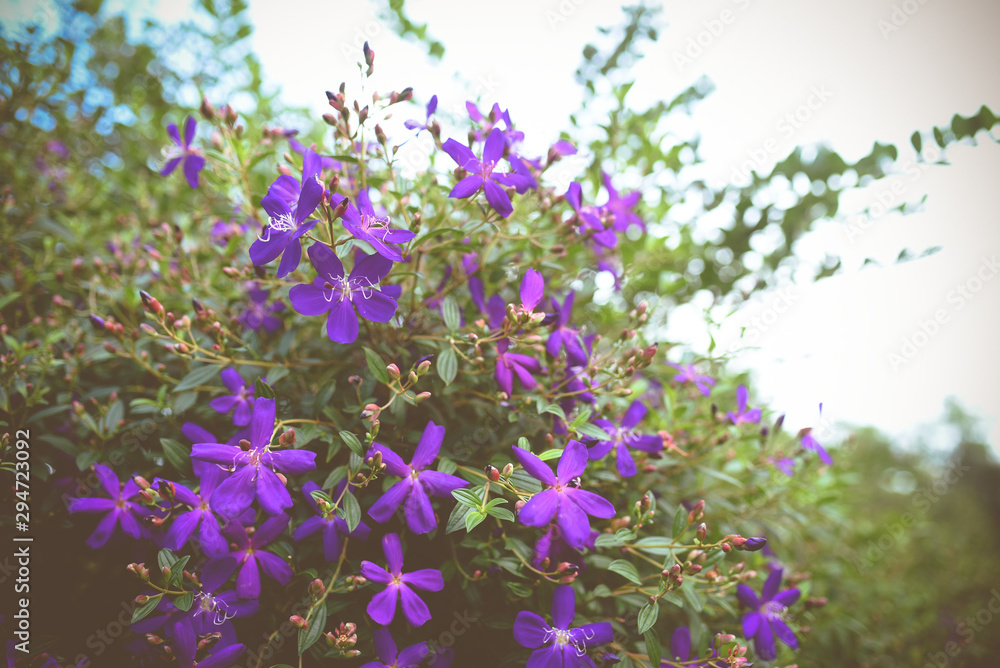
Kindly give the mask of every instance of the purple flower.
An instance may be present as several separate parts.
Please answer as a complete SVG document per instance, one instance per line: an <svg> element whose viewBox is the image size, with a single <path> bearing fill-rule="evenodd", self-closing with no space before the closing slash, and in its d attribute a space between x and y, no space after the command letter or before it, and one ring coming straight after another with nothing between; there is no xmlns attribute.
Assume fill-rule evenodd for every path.
<svg viewBox="0 0 1000 668"><path fill-rule="evenodd" d="M171 647L179 668L194 668L197 664L198 668L228 668L238 659L245 649L244 644L233 644L226 646L217 645L213 647L208 656L200 660L195 660L198 649L197 645L198 640L191 621L187 617L171 625Z"/></svg>
<svg viewBox="0 0 1000 668"><path fill-rule="evenodd" d="M768 458L767 461L775 466L780 471L789 477L793 476L794 472L795 460L791 458L783 457L779 457L777 458Z"/></svg>
<svg viewBox="0 0 1000 668"><path fill-rule="evenodd" d="M296 311L307 316L327 314L327 336L334 342L349 344L357 340L359 329L358 314L371 322L388 322L395 314L398 304L387 292L379 290L379 283L391 270L392 262L378 254L366 255L356 263L349 276L346 276L341 261L331 249L322 243L315 243L308 250L309 257L319 276L310 284L299 284L290 289L289 298Z"/></svg>
<svg viewBox="0 0 1000 668"><path fill-rule="evenodd" d="M373 632L373 641L375 652L380 661L373 661L363 664L360 668L416 668L430 652L427 641L409 646L399 652L390 632L385 628L376 628Z"/></svg>
<svg viewBox="0 0 1000 668"><path fill-rule="evenodd" d="M532 268L528 268L522 280L520 288L521 308L521 312L531 315L542 300L545 285L544 278L541 273Z"/></svg>
<svg viewBox="0 0 1000 668"><path fill-rule="evenodd" d="M143 533L139 520L143 515L138 504L131 501L140 491L138 485L131 479L122 488L116 474L109 468L100 464L95 464L93 470L103 488L110 498L71 498L68 507L69 512L98 513L106 513L85 543L96 550L106 544L116 527L120 524L122 531L133 538L139 539Z"/></svg>
<svg viewBox="0 0 1000 668"><path fill-rule="evenodd" d="M416 534L428 533L436 528L437 522L428 495L450 498L453 490L467 486L468 482L455 476L428 469L438 455L445 433L445 428L429 421L426 426L409 465L405 464L399 456L384 445L375 442L366 455L366 459L379 451L386 466L385 473L403 478L385 492L382 497L368 510L369 516L379 523L386 523L403 503L406 525Z"/></svg>
<svg viewBox="0 0 1000 668"><path fill-rule="evenodd" d="M634 429L645 416L647 409L641 402L635 401L630 406L623 417L620 426L616 426L608 420L600 419L593 420L594 424L601 428L612 437L608 440L600 441L589 450L589 459L596 460L603 458L614 448L616 452L616 464L619 474L625 477L630 477L636 474L636 465L629 451L629 447L651 453L658 452L663 449L663 438L658 435L642 435L634 433Z"/></svg>
<svg viewBox="0 0 1000 668"><path fill-rule="evenodd" d="M755 408L747 411L748 393L746 386L740 385L737 390L737 411L735 414L731 411L726 414L734 425L738 425L742 423L759 423L761 419L761 408Z"/></svg>
<svg viewBox="0 0 1000 668"><path fill-rule="evenodd" d="M569 322L574 304L575 292L570 290L561 307L556 299L552 297L552 304L556 314L556 325L547 341L546 350L553 358L557 358L561 350L565 348L567 355L567 363L571 366L586 366L588 359L588 354L583 348L580 336L580 330L571 328Z"/></svg>
<svg viewBox="0 0 1000 668"><path fill-rule="evenodd" d="M670 363L668 364L682 373L676 374L673 380L680 383L693 382L703 396L709 396L712 387L715 383L714 379L707 375L699 373L692 363L685 365Z"/></svg>
<svg viewBox="0 0 1000 668"><path fill-rule="evenodd" d="M582 205L582 190L579 183L573 182L569 187L565 196L575 213L574 219L579 223L583 231L590 230L593 234L592 239L600 245L609 248L615 247L618 240L614 230L605 228L601 220L599 209L589 205Z"/></svg>
<svg viewBox="0 0 1000 668"><path fill-rule="evenodd" d="M168 133L176 146L170 148L167 155L167 162L160 172L164 177L170 174L183 162L182 169L191 189L196 189L199 184L199 173L205 165L205 159L191 146L196 130L196 121L192 116L188 116L185 121L184 128L184 135L182 139L175 124L168 125Z"/></svg>
<svg viewBox="0 0 1000 668"><path fill-rule="evenodd" d="M212 400L209 405L219 413L226 414L235 409L233 416L233 423L237 426L245 426L250 423L252 411L253 389L247 386L245 382L238 372L231 368L226 368L220 374L224 385L232 394L218 397Z"/></svg>
<svg viewBox="0 0 1000 668"><path fill-rule="evenodd" d="M225 529L226 535L234 540L237 550L232 553L240 566L236 582L236 593L240 598L255 599L259 597L261 588L260 570L283 586L287 585L293 574L291 567L277 555L263 548L284 532L289 522L289 516L282 513L271 517L262 523L251 536L238 520L230 520Z"/></svg>
<svg viewBox="0 0 1000 668"><path fill-rule="evenodd" d="M310 481L303 486L302 491L308 503L318 515L309 518L295 529L293 536L295 541L299 541L321 530L325 560L335 562L339 559L342 544L341 537L346 536L354 538L367 539L371 529L362 522L351 532L346 521L336 515L336 510L332 509L325 512L319 508L311 492L322 489L315 483ZM333 499L339 498L341 493L350 494L351 490L344 492L344 488L347 484L346 480L340 482L335 489Z"/></svg>
<svg viewBox="0 0 1000 668"><path fill-rule="evenodd" d="M535 543L532 562L536 568L546 568L549 564L565 562L577 563L581 570L586 566L581 559L581 554L567 543L562 537L557 526L551 524L547 530ZM592 530L584 546L588 549L595 549L594 541L600 534L597 530Z"/></svg>
<svg viewBox="0 0 1000 668"><path fill-rule="evenodd" d="M449 194L450 198L469 198L483 188L488 203L504 218L508 217L513 209L509 198L503 187L511 186L516 188L529 185L530 181L521 175L494 171L503 156L504 142L503 132L498 128L493 128L485 143L482 162L476 158L469 148L453 139L448 139L441 148L462 168L470 174L457 184Z"/></svg>
<svg viewBox="0 0 1000 668"><path fill-rule="evenodd" d="M580 549L585 545L591 530L587 515L608 519L616 514L612 504L602 497L579 487L576 479L585 472L587 461L587 452L584 444L571 439L567 444L558 463L556 474L538 457L527 450L512 445L514 454L526 471L549 488L534 495L519 512L519 521L528 526L542 527L550 523L554 518L564 539L573 549Z"/></svg>
<svg viewBox="0 0 1000 668"><path fill-rule="evenodd" d="M642 220L634 213L633 209L640 200L641 194L637 191L621 197L613 186L609 174L602 172L604 184L609 194L608 202L601 206L602 210L613 216L615 231L626 232L630 226L636 225L644 230L645 226Z"/></svg>
<svg viewBox="0 0 1000 668"><path fill-rule="evenodd" d="M404 127L411 130L415 129L419 129L417 134L421 131L428 128L431 116L436 110L438 102L437 96L433 95L426 106L426 115L423 124L415 120L408 120L404 122Z"/></svg>
<svg viewBox="0 0 1000 668"><path fill-rule="evenodd" d="M691 656L691 638L688 626L677 627L672 635L669 652L671 660L664 659L660 664L661 668L672 668L680 663L686 664L691 668L723 668L727 663L712 661L705 662L689 663ZM718 659L717 651L713 649L710 658Z"/></svg>
<svg viewBox="0 0 1000 668"><path fill-rule="evenodd" d="M258 611L259 603L255 598L240 600L234 590L217 593L228 581L238 566L238 560L232 555L210 561L201 573L201 590L195 594L195 601L188 613L196 632L211 633L231 619L253 615Z"/></svg>
<svg viewBox="0 0 1000 668"><path fill-rule="evenodd" d="M377 215L369 197L368 192L365 188L358 193L358 208L349 203L342 220L344 226L355 238L368 242L378 254L391 261L400 262L403 258L399 251L386 244L405 244L415 237L415 233L405 229L391 227L389 217ZM334 194L331 199L332 206L337 206L345 199L343 195Z"/></svg>
<svg viewBox="0 0 1000 668"><path fill-rule="evenodd" d="M293 210L284 199L287 195L281 179L286 178L294 182L293 177L280 177L270 188L267 195L261 200L261 205L269 216L269 221L263 232L251 246L249 253L254 266L263 266L283 255L276 274L279 279L297 269L301 259L301 245L299 239L316 225L317 221L307 219L320 203L324 189L316 178L308 178L303 183Z"/></svg>
<svg viewBox="0 0 1000 668"><path fill-rule="evenodd" d="M833 460L825 449L812 434L812 428L806 428L801 431L801 446L807 450L815 451L824 463L831 466L833 465ZM822 403L819 406L820 416L822 413Z"/></svg>
<svg viewBox="0 0 1000 668"><path fill-rule="evenodd" d="M284 311L285 307L281 302L273 302L270 306L266 306L270 291L262 289L256 283L250 282L246 288L249 299L246 310L238 317L239 322L248 328L258 332L261 328L268 332L275 332L281 325L281 320L273 314Z"/></svg>
<svg viewBox="0 0 1000 668"><path fill-rule="evenodd" d="M316 453L302 449L294 449L272 452L270 446L276 415L275 399L256 398L251 425L251 436L247 451L240 447L215 443L198 443L193 446L191 457L226 467L236 472L219 485L211 497L211 508L226 518L234 518L250 507L255 496L266 513L276 515L293 505L287 489L275 471L300 475L314 469Z"/></svg>
<svg viewBox="0 0 1000 668"><path fill-rule="evenodd" d="M248 228L246 224L241 224L230 221L217 220L212 226L210 234L213 242L221 246L225 246L232 238L241 237L245 233Z"/></svg>
<svg viewBox="0 0 1000 668"><path fill-rule="evenodd" d="M793 588L778 592L783 575L783 569L776 569L770 573L763 587L760 600L749 586L742 584L737 585L737 593L739 600L752 610L744 615L742 622L744 635L747 639L753 637L755 650L761 659L769 661L776 658L775 636L791 649L797 649L798 643L794 633L784 621L785 610L800 598L800 590Z"/></svg>
<svg viewBox="0 0 1000 668"><path fill-rule="evenodd" d="M400 539L397 534L391 533L384 536L382 542L387 565L384 569L369 561L362 561L360 571L363 576L376 583L386 585L385 589L373 597L367 608L367 612L376 623L387 626L393 621L397 606L397 600L401 599L404 617L414 627L420 627L432 618L426 603L412 590L433 591L440 591L444 586L443 576L438 569L423 569L404 574L402 570L403 564L403 553Z"/></svg>
<svg viewBox="0 0 1000 668"><path fill-rule="evenodd" d="M210 500L214 492L225 477L225 472L216 466L204 466L201 471L199 493L195 493L182 484L173 483L175 500L189 506L191 510L178 514L168 530L164 544L169 549L177 551L182 549L197 528L199 531L199 540L202 549L208 557L219 557L229 553L228 545L222 534L218 520L210 509ZM154 487L159 482L154 478Z"/></svg>
<svg viewBox="0 0 1000 668"><path fill-rule="evenodd" d="M516 375L522 387L526 390L532 390L537 386L537 382L532 375L532 372L538 372L542 369L539 361L529 356L517 353L511 353L507 352L510 344L509 339L504 338L497 341L497 360L495 370L495 378L501 390L510 396L513 390L513 376Z"/></svg>
<svg viewBox="0 0 1000 668"><path fill-rule="evenodd" d="M592 668L595 664L587 655L588 650L613 641L613 630L610 622L593 623L571 628L575 615L575 591L571 585L557 585L554 590L551 609L552 619L551 627L541 616L529 611L518 612L513 628L514 639L521 645L534 650L527 661L526 668Z"/></svg>

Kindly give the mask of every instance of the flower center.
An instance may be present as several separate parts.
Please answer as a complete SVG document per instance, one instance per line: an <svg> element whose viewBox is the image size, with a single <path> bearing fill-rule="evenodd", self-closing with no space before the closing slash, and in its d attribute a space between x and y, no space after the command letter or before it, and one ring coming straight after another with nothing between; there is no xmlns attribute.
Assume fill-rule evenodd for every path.
<svg viewBox="0 0 1000 668"><path fill-rule="evenodd" d="M328 281L324 284L324 296L327 302L331 303L335 302L339 303L345 300L353 301L353 291L351 287L349 278L346 276L341 276L332 283Z"/></svg>
<svg viewBox="0 0 1000 668"><path fill-rule="evenodd" d="M767 618L783 620L786 607L775 601L767 601L762 606L761 611Z"/></svg>
<svg viewBox="0 0 1000 668"><path fill-rule="evenodd" d="M480 174L483 179L489 179L495 167L495 162L483 162L481 167Z"/></svg>
<svg viewBox="0 0 1000 668"><path fill-rule="evenodd" d="M382 217L375 215L361 214L361 226L364 231L367 231L371 229L378 229L387 230L390 222L388 217Z"/></svg>

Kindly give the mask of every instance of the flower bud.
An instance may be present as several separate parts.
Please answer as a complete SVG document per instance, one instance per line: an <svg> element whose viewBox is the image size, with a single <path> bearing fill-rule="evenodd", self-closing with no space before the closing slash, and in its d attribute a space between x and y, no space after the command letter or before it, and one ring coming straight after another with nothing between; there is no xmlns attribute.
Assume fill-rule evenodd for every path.
<svg viewBox="0 0 1000 668"><path fill-rule="evenodd" d="M93 326L96 330L101 331L105 330L107 326L105 321L101 318L94 314L90 314L89 318Z"/></svg>
<svg viewBox="0 0 1000 668"><path fill-rule="evenodd" d="M732 634L720 633L722 632L716 634L715 638L714 647L718 648L733 642L735 641L735 636Z"/></svg>
<svg viewBox="0 0 1000 668"><path fill-rule="evenodd" d="M416 372L419 377L423 375L430 369L431 364L430 360L424 360L417 365Z"/></svg>
<svg viewBox="0 0 1000 668"><path fill-rule="evenodd" d="M431 397L431 393L426 391L418 394L413 398L417 403L421 403Z"/></svg>
<svg viewBox="0 0 1000 668"><path fill-rule="evenodd" d="M378 143L384 146L386 144L387 138L384 131L379 124L375 124L375 132Z"/></svg>
<svg viewBox="0 0 1000 668"><path fill-rule="evenodd" d="M147 641L150 645L157 646L164 642L162 638L152 633L146 633L145 637Z"/></svg>
<svg viewBox="0 0 1000 668"><path fill-rule="evenodd" d="M325 586L322 580L316 577L310 584L308 590L311 596L315 599L317 599L321 597L325 591Z"/></svg>
<svg viewBox="0 0 1000 668"><path fill-rule="evenodd" d="M500 472L497 468L489 464L484 467L484 472L487 476L490 481L494 482L498 482L500 478Z"/></svg>
<svg viewBox="0 0 1000 668"><path fill-rule="evenodd" d="M514 467L512 463L507 463L503 469L502 473L504 477L509 477L514 472Z"/></svg>
<svg viewBox="0 0 1000 668"><path fill-rule="evenodd" d="M751 537L745 541L743 548L746 551L755 552L761 550L766 546L767 542L766 538L762 537Z"/></svg>
<svg viewBox="0 0 1000 668"><path fill-rule="evenodd" d="M386 370L392 380L398 380L401 376L400 370L396 364L393 363L386 366Z"/></svg>
<svg viewBox="0 0 1000 668"><path fill-rule="evenodd" d="M703 522L698 525L696 532L696 536L699 541L704 541L707 534L707 525Z"/></svg>
<svg viewBox="0 0 1000 668"><path fill-rule="evenodd" d="M828 602L827 598L821 597L811 597L805 601L805 605L806 609L821 608L825 606Z"/></svg>
<svg viewBox="0 0 1000 668"><path fill-rule="evenodd" d="M299 615L292 615L288 620L299 629L309 629L309 623Z"/></svg>
<svg viewBox="0 0 1000 668"><path fill-rule="evenodd" d="M367 41L363 44L363 51L365 62L367 68L366 75L370 76L373 72L373 68L375 56L374 51L370 47Z"/></svg>

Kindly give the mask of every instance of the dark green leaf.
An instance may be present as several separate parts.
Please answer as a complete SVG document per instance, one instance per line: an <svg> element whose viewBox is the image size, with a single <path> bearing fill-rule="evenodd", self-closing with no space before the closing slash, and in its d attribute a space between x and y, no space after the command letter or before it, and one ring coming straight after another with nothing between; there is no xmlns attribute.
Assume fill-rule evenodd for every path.
<svg viewBox="0 0 1000 668"><path fill-rule="evenodd" d="M132 616L131 623L135 623L147 617L158 605L162 594L150 597L145 603L135 609Z"/></svg>
<svg viewBox="0 0 1000 668"><path fill-rule="evenodd" d="M357 527L361 520L361 511L359 503L352 493L348 491L343 495L342 503L345 513L345 520L348 526L349 531L353 532Z"/></svg>
<svg viewBox="0 0 1000 668"><path fill-rule="evenodd" d="M174 439L165 438L161 438L160 441L164 456L169 463L176 469L180 471L185 470L189 462L190 450Z"/></svg>
<svg viewBox="0 0 1000 668"><path fill-rule="evenodd" d="M684 507L683 504L679 504L673 519L672 530L672 536L675 540L680 536L681 536L688 526L687 520L688 512Z"/></svg>
<svg viewBox="0 0 1000 668"><path fill-rule="evenodd" d="M467 532L470 532L488 516L484 512L477 510L470 510L465 518L465 523Z"/></svg>
<svg viewBox="0 0 1000 668"><path fill-rule="evenodd" d="M345 430L338 433L340 437L353 453L363 458L365 453L363 445L356 435L351 432Z"/></svg>
<svg viewBox="0 0 1000 668"><path fill-rule="evenodd" d="M193 592L189 591L184 594L175 598L172 603L181 611L188 611L191 607L193 603Z"/></svg>
<svg viewBox="0 0 1000 668"><path fill-rule="evenodd" d="M619 559L612 562L608 565L607 570L617 573L636 584L642 585L642 581L636 568L630 561Z"/></svg>
<svg viewBox="0 0 1000 668"><path fill-rule="evenodd" d="M651 666L659 666L662 655L662 647L658 635L654 629L649 629L644 633L644 637L646 645L646 652L649 658L649 662Z"/></svg>
<svg viewBox="0 0 1000 668"><path fill-rule="evenodd" d="M258 398L275 399L276 395L270 385L259 377L254 384L255 397Z"/></svg>
<svg viewBox="0 0 1000 668"><path fill-rule="evenodd" d="M461 317L459 307L453 296L449 295L444 298L441 305L443 317L445 323L449 330L453 332L460 328Z"/></svg>
<svg viewBox="0 0 1000 668"><path fill-rule="evenodd" d="M460 488L452 491L452 494L459 502L464 504L473 508L480 508L482 505L482 498L474 492L464 488Z"/></svg>
<svg viewBox="0 0 1000 668"><path fill-rule="evenodd" d="M652 628L656 621L658 616L658 603L646 603L639 612L637 623L639 633L643 634L651 628Z"/></svg>
<svg viewBox="0 0 1000 668"><path fill-rule="evenodd" d="M308 620L310 626L306 629L300 629L298 636L298 654L302 654L318 641L325 629L327 611L325 605L320 605L314 608Z"/></svg>
<svg viewBox="0 0 1000 668"><path fill-rule="evenodd" d="M194 369L190 372L174 387L173 392L179 392L201 386L219 375L221 368L217 365L205 365Z"/></svg>
<svg viewBox="0 0 1000 668"><path fill-rule="evenodd" d="M376 380L383 384L387 384L391 381L386 368L386 364L379 354L365 346L363 349L365 354L368 368Z"/></svg>
<svg viewBox="0 0 1000 668"><path fill-rule="evenodd" d="M447 348L440 353L436 361L436 370L439 377L448 385L452 383L457 375L458 367L458 362L457 357L453 349Z"/></svg>

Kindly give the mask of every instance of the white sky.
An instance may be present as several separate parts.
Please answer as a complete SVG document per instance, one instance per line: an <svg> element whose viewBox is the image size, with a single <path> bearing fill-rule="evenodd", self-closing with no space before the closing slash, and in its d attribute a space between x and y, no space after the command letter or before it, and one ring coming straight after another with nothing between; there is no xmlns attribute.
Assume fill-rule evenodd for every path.
<svg viewBox="0 0 1000 668"><path fill-rule="evenodd" d="M756 315L757 349L737 354L736 365L754 370L754 398L788 414L790 429L815 424L818 402L833 424L872 424L908 443L938 433L928 429L951 394L983 419L992 447L1000 450L1000 386L990 377L1000 369L997 336L1000 279L989 260L1000 255L1000 187L1000 146L987 139L977 147L955 146L946 155L952 165L909 172L844 198L841 209L847 221L827 221L797 245L797 253L818 260L828 253L843 255L846 273L816 284L792 284L791 292L759 295L724 324L717 338L726 350ZM838 3L808 3L792 0L714 0L664 3L660 38L634 70L636 82L628 100L639 107L673 97L704 73L717 90L695 108L692 127L701 134L706 177L717 186L731 180L734 168L774 139L776 147L759 170L766 172L796 145L825 141L850 161L867 153L874 141L896 143L904 160L912 164L911 131L948 123L955 112L970 116L984 103L1000 114L1000 40L995 39L1000 3L983 0L844 0ZM408 0L406 9L415 23L430 22L430 33L447 47L443 63L426 58L423 46L401 40L377 19L378 6L366 1L309 3L292 12L288 2L250 0L254 45L270 84L282 87L284 102L328 111L323 91L357 79L355 46L368 39L377 52L375 87L384 91L412 86L420 103L437 93L442 107L455 109L478 94L486 105L498 100L537 149L550 144L582 99L573 79L583 45L597 38L595 27L617 25L623 15L616 4L599 0L514 0L476 5L465 0ZM881 196L913 202L929 196L921 211L905 217L893 213L876 219L859 235L848 234L850 216ZM694 307L674 312L671 335L700 351L707 346L707 329ZM794 133L785 132L780 119L806 102L814 89L829 93ZM136 4L167 20L183 18L189 3L162 1ZM904 245L917 251L938 244L944 249L935 256L900 265L890 264ZM888 356L916 336L916 355L894 369ZM962 283L974 290L979 272L989 277L967 301L951 291ZM937 314L943 323L925 341L919 326ZM858 268L865 256L881 259L884 267ZM885 33L895 10L899 30ZM701 53L684 51L700 38ZM691 62L678 66L678 55L693 55ZM792 305L784 310L780 294Z"/></svg>

